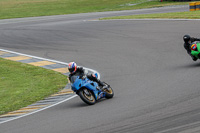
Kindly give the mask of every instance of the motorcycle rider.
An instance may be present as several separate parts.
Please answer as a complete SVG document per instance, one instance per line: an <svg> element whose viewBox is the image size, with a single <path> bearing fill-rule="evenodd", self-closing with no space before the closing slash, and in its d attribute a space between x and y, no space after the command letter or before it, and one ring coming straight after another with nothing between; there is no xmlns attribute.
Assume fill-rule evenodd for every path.
<svg viewBox="0 0 200 133"><path fill-rule="evenodd" d="M191 44L195 41L200 41L200 39L198 38L190 37L189 35L185 35L184 34L183 39L185 43L184 42L184 47L187 51L188 54L192 57L193 61L196 61L197 59L195 56L191 55Z"/></svg>
<svg viewBox="0 0 200 133"><path fill-rule="evenodd" d="M93 81L97 82L100 87L101 90L106 88L108 86L106 85L98 79L97 78L94 74L89 74L91 75L85 74L84 68L83 70L83 67L77 67L76 63L74 62L70 62L68 65L68 69L70 73L69 78L70 82L74 83L73 82L75 81L72 81L72 77L75 76L79 76L81 78L86 75L88 79L92 80Z"/></svg>

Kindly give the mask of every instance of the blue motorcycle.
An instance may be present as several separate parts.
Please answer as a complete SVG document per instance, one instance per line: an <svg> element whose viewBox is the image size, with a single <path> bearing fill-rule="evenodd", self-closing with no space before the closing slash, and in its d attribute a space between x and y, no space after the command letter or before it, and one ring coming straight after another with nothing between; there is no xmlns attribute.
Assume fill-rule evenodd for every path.
<svg viewBox="0 0 200 133"><path fill-rule="evenodd" d="M114 96L114 92L112 88L108 84L104 82L102 82L108 86L102 90L99 86L98 83L95 82L90 80L85 76L84 75L81 79L79 76L73 76L72 78L72 82L71 86L73 91L78 95L79 95L82 100L86 103L90 105L91 105L95 104L97 100L104 98L106 98L108 99L113 97ZM95 74L96 77L99 75Z"/></svg>

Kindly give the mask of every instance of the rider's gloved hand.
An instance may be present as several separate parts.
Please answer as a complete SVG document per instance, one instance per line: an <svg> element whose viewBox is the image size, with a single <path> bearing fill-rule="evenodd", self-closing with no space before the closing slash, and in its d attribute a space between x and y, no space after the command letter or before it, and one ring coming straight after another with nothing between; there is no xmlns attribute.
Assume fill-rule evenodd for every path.
<svg viewBox="0 0 200 133"><path fill-rule="evenodd" d="M84 75L80 78L85 79L86 77L86 75Z"/></svg>

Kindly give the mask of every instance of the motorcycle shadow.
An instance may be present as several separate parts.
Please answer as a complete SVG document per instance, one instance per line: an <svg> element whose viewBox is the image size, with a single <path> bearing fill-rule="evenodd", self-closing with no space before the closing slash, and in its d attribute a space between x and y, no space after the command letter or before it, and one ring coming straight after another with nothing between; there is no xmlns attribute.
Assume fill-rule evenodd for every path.
<svg viewBox="0 0 200 133"><path fill-rule="evenodd" d="M89 105L80 100L80 102L77 102L70 105L71 108L77 108L77 107L81 108L86 107L95 106L103 102L107 102L105 101L109 99L103 99L105 98L101 99L97 101L96 102L94 105ZM69 106L68 105L68 107L69 107Z"/></svg>
<svg viewBox="0 0 200 133"><path fill-rule="evenodd" d="M194 63L196 64L191 64L185 67L191 68L192 67L200 67L200 63Z"/></svg>
<svg viewBox="0 0 200 133"><path fill-rule="evenodd" d="M174 67L177 69L184 69L195 68L200 67L200 63L195 63L193 64L189 64L178 66Z"/></svg>

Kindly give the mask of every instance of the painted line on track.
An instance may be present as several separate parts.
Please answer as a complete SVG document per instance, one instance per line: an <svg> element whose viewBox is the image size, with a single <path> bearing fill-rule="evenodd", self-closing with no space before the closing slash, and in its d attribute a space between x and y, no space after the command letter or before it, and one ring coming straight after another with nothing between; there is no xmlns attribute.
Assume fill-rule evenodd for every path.
<svg viewBox="0 0 200 133"><path fill-rule="evenodd" d="M53 104L51 105L40 109L32 112L30 113L24 114L20 116L13 118L0 122L0 124L4 123L17 119L30 115L41 111L52 107L67 101L77 96L78 95L74 95L66 99L55 104Z"/></svg>
<svg viewBox="0 0 200 133"><path fill-rule="evenodd" d="M47 61L54 62L60 64L67 65L68 67L68 63L63 62L49 59L44 58L30 55L20 53L16 52L3 49L0 49L0 51L8 53L17 54L17 55L26 56L33 58ZM100 80L100 73L95 70L89 68L83 67L85 69L94 73L97 73Z"/></svg>
<svg viewBox="0 0 200 133"><path fill-rule="evenodd" d="M106 21L200 21L200 19L111 19L105 20L94 19L90 20L84 20L87 21L103 21L101 22Z"/></svg>
<svg viewBox="0 0 200 133"><path fill-rule="evenodd" d="M14 120L20 118L30 115L49 108L55 106L59 104L67 101L77 96L71 89L70 83L68 83L64 89L59 92L55 94L52 94L51 96L44 99L28 106L15 111L10 112L6 113L8 114L0 115L0 124ZM66 63L54 60L29 55L11 51L3 49L0 49L0 57L6 59L19 62L30 64L48 69L59 72L67 76L69 75L68 68L67 70L68 63ZM86 73L97 73L98 75L99 80L100 78L100 74L96 71L92 69L83 67L86 71Z"/></svg>

